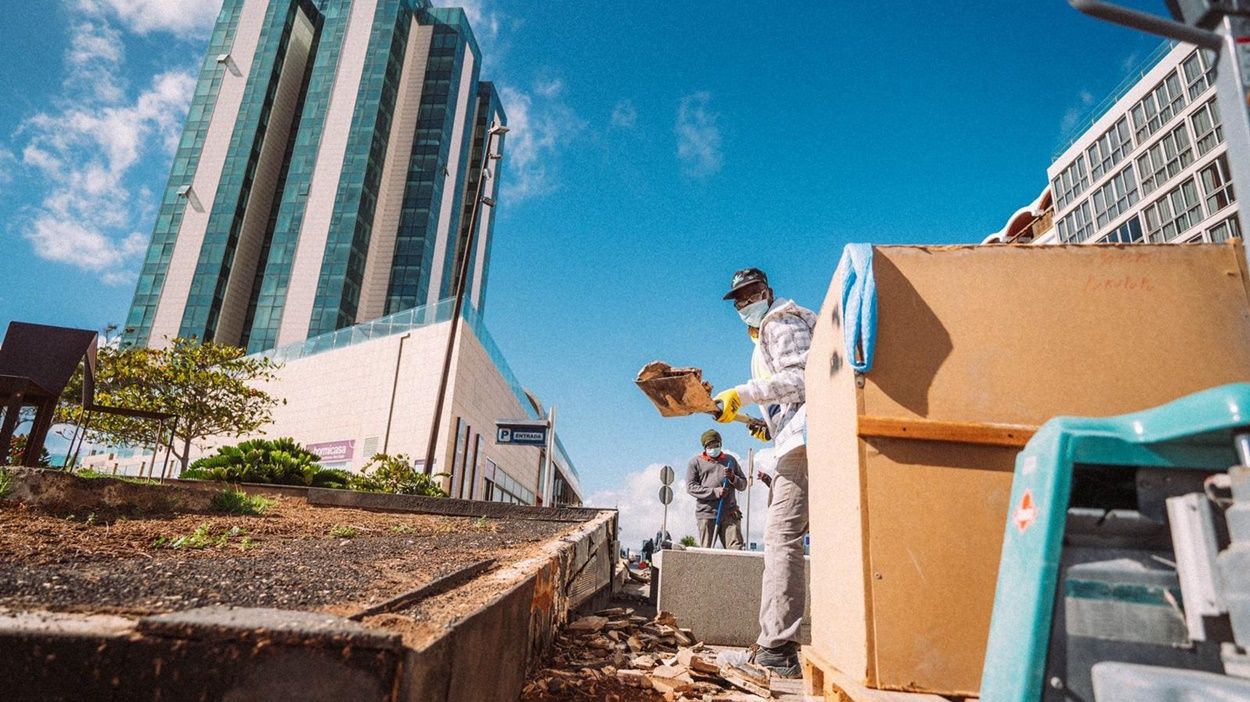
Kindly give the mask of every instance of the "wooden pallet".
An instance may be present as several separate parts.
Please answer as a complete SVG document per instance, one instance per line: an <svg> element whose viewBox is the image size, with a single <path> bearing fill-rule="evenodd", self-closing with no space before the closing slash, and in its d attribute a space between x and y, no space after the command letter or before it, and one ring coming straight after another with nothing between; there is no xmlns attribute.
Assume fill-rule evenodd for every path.
<svg viewBox="0 0 1250 702"><path fill-rule="evenodd" d="M932 694L903 692L873 689L856 682L829 664L809 646L803 648L802 655L803 676L805 684L805 692L808 696L823 697L826 702L950 702L947 698Z"/></svg>

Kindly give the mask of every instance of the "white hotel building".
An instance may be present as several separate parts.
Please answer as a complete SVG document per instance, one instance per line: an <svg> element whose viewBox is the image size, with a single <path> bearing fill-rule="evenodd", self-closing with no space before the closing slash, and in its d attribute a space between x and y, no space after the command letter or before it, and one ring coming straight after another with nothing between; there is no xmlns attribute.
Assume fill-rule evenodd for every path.
<svg viewBox="0 0 1250 702"><path fill-rule="evenodd" d="M1189 45L1166 42L1144 61L1143 65L1072 131L1047 171L1048 184L1035 201L1015 212L1002 230L987 237L984 243L1158 243L1217 242L1241 235L1216 96L1211 54Z"/></svg>

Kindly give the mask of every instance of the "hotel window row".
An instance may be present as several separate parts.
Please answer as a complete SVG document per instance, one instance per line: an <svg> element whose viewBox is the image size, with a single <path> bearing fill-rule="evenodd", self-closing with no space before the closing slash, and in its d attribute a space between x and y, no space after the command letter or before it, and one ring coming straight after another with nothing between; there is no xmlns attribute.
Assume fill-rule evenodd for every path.
<svg viewBox="0 0 1250 702"><path fill-rule="evenodd" d="M1228 219L1224 210L1236 204L1225 154L1216 152L1224 137L1215 98L1203 95L1213 89L1213 67L1204 52L1192 51L1085 148L1080 150L1050 181L1057 215L1055 229L1059 243L1081 243L1095 240L1100 243L1170 242L1178 239L1219 241L1237 235L1236 222ZM1222 217L1212 226L1207 218ZM1193 108L1185 115L1186 99ZM1202 224L1206 229L1191 232Z"/></svg>
<svg viewBox="0 0 1250 702"><path fill-rule="evenodd" d="M1214 69L1210 60L1204 52L1195 49L1178 68L1172 70L1105 132L1054 177L1051 182L1057 212L1063 212L1076 203L1089 187L1111 172L1135 147L1141 147L1164 128L1192 102L1213 86ZM1223 138L1219 128L1219 117L1213 99L1193 114L1194 131L1198 138L1200 155L1204 154ZM1144 191L1146 179L1142 176Z"/></svg>

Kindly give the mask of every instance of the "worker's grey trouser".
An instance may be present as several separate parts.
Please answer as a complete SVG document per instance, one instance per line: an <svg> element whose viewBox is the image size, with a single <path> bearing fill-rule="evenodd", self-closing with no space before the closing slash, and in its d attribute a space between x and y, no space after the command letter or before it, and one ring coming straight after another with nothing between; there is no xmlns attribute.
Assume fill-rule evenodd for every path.
<svg viewBox="0 0 1250 702"><path fill-rule="evenodd" d="M717 539L728 549L741 550L745 547L739 519L727 516L723 518L718 531L715 527L715 519L698 518L699 546L703 548L713 548Z"/></svg>
<svg viewBox="0 0 1250 702"><path fill-rule="evenodd" d="M761 596L759 646L777 648L789 642L798 642L806 601L803 539L808 530L808 482L806 446L791 450L779 459L773 479L764 535L764 569Z"/></svg>

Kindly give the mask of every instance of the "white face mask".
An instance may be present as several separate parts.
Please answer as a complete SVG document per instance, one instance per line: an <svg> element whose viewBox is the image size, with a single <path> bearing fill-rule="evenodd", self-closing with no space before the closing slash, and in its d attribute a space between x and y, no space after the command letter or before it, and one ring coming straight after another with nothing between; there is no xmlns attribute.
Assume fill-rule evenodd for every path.
<svg viewBox="0 0 1250 702"><path fill-rule="evenodd" d="M769 309L769 303L766 299L753 302L738 310L738 312L744 323L753 328L758 328Z"/></svg>
<svg viewBox="0 0 1250 702"><path fill-rule="evenodd" d="M707 449L707 454L712 458L718 458L722 452L722 448L716 447L718 448L711 448Z"/></svg>

